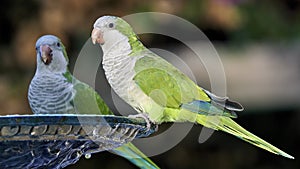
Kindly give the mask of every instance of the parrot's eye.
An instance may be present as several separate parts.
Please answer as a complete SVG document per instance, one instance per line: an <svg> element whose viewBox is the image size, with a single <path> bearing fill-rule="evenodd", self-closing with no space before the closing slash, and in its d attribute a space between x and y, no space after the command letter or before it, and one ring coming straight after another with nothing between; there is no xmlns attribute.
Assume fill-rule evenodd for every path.
<svg viewBox="0 0 300 169"><path fill-rule="evenodd" d="M61 46L59 42L55 45L58 47L60 47Z"/></svg>
<svg viewBox="0 0 300 169"><path fill-rule="evenodd" d="M108 26L109 28L113 28L114 27L114 23L109 23Z"/></svg>

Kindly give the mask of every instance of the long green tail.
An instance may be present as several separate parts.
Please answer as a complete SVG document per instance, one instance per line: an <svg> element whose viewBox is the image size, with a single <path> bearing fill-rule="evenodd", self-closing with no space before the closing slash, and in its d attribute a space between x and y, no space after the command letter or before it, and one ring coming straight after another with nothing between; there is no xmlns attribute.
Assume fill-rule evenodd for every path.
<svg viewBox="0 0 300 169"><path fill-rule="evenodd" d="M144 154L136 147L131 143L128 143L124 145L113 150L112 151L117 154L129 160L130 161L134 164L142 169L159 169L159 167Z"/></svg>
<svg viewBox="0 0 300 169"><path fill-rule="evenodd" d="M239 125L230 118L229 117L219 116L210 116L198 115L197 119L197 123L201 124L206 127L214 129L223 131L233 135L249 143L266 150L272 153L286 157L292 159L294 159L294 157L288 154L274 146L260 138L251 133Z"/></svg>

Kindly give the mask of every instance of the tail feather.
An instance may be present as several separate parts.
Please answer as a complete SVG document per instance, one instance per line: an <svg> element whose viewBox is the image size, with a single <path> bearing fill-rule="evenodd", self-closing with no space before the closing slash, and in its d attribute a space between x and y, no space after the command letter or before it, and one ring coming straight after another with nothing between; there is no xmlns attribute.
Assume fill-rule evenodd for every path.
<svg viewBox="0 0 300 169"><path fill-rule="evenodd" d="M142 169L158 169L160 168L136 147L131 143L128 143L124 145L113 150L112 151L117 154L127 159L131 162L137 166Z"/></svg>
<svg viewBox="0 0 300 169"><path fill-rule="evenodd" d="M199 115L197 119L198 123L203 125L206 127L214 129L223 131L233 135L249 143L266 150L272 153L286 157L292 159L294 159L294 157L288 154L274 146L260 138L245 129L239 125L230 118L226 117L208 116Z"/></svg>
<svg viewBox="0 0 300 169"><path fill-rule="evenodd" d="M239 103L231 100L230 101L228 97L223 97L217 96L214 94L206 90L202 89L211 99L211 103L216 106L221 108L222 109L224 108L230 111L243 111L244 109L242 105Z"/></svg>

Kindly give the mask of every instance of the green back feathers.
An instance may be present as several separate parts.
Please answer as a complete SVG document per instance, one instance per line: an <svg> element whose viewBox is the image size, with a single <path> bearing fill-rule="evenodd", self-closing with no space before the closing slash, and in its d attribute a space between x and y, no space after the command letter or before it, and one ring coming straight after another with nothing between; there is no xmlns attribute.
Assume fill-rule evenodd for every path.
<svg viewBox="0 0 300 169"><path fill-rule="evenodd" d="M179 108L182 103L187 103L192 101L195 99L206 101L210 101L210 99L203 90L199 87L185 75L173 66L163 59L155 56L155 54L151 52L148 52L145 57L140 58L136 63L135 66L136 75L134 79L138 86L159 105L168 107L169 108Z"/></svg>
<svg viewBox="0 0 300 169"><path fill-rule="evenodd" d="M74 107L77 109L75 110L81 114L96 114L109 115L113 114L105 103L99 95L99 94L95 92L95 90L86 84L78 81L74 83L74 88L76 92L76 94L74 100Z"/></svg>
<svg viewBox="0 0 300 169"><path fill-rule="evenodd" d="M69 63L69 59L67 54L66 49L63 43L62 43L60 39L59 39L63 53L64 56L67 62L68 63Z"/></svg>
<svg viewBox="0 0 300 169"><path fill-rule="evenodd" d="M91 87L88 85L78 80L75 77L74 78L68 70L67 72L63 74L66 79L68 82L73 83L75 91L75 96L73 100L73 105L77 113L82 114L96 114L109 115L113 114L109 108L105 103L98 93Z"/></svg>
<svg viewBox="0 0 300 169"><path fill-rule="evenodd" d="M134 56L141 52L145 50L145 48L141 42L140 42L138 37L134 32L131 26L125 21L121 18L117 18L116 23L116 29L120 32L127 37L128 37L129 41L129 42L131 46L132 51L130 55Z"/></svg>
<svg viewBox="0 0 300 169"><path fill-rule="evenodd" d="M63 75L66 79L68 82L72 83L74 77L72 75L69 71L68 69L67 72L66 71Z"/></svg>

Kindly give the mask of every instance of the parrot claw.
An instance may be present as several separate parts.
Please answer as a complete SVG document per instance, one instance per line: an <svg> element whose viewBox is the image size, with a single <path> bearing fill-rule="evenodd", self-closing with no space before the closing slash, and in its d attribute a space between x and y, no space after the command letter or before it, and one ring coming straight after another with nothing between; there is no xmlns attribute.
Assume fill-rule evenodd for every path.
<svg viewBox="0 0 300 169"><path fill-rule="evenodd" d="M155 123L151 121L148 114L144 113L138 113L140 114L130 115L127 117L132 118L143 118L146 122L146 126L148 130L150 130L152 125L153 124ZM155 131L157 131L157 127L156 125Z"/></svg>

